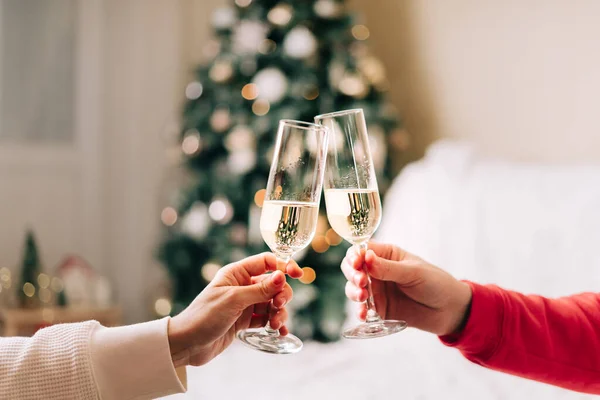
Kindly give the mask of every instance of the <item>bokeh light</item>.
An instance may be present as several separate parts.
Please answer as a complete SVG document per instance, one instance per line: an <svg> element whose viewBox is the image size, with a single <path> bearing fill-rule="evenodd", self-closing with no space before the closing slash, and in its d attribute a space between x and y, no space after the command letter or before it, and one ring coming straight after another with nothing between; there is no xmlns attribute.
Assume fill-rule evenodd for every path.
<svg viewBox="0 0 600 400"><path fill-rule="evenodd" d="M178 218L177 211L172 207L167 207L162 210L161 215L161 221L167 226L172 226L176 223Z"/></svg>
<svg viewBox="0 0 600 400"><path fill-rule="evenodd" d="M370 32L368 28L364 25L359 24L352 27L352 34L356 40L365 40L369 38L370 34Z"/></svg>
<svg viewBox="0 0 600 400"><path fill-rule="evenodd" d="M316 273L314 269L310 267L304 267L303 269L302 267L303 275L299 280L301 283L308 284L313 283L316 278Z"/></svg>
<svg viewBox="0 0 600 400"><path fill-rule="evenodd" d="M171 303L168 299L164 298L160 298L155 301L155 305L154 306L156 314L160 316L167 316L171 313L172 307Z"/></svg>

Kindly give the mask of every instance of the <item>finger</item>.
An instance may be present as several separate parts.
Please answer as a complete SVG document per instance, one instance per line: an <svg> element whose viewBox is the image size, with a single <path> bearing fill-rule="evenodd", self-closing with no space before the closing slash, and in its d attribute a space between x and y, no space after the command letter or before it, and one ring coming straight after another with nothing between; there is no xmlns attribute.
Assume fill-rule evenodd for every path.
<svg viewBox="0 0 600 400"><path fill-rule="evenodd" d="M283 325L285 326L282 326L279 330L279 334L283 336L285 336L289 334L289 330L288 330L287 326Z"/></svg>
<svg viewBox="0 0 600 400"><path fill-rule="evenodd" d="M352 283L351 282L347 282L345 288L345 293L348 298L353 301L358 302L365 302L368 296L368 293L366 289L359 288Z"/></svg>
<svg viewBox="0 0 600 400"><path fill-rule="evenodd" d="M253 315L250 321L249 327L252 328L257 328L264 327L267 323L268 319L268 315Z"/></svg>
<svg viewBox="0 0 600 400"><path fill-rule="evenodd" d="M368 249L374 251L377 256L390 260L401 261L407 259L419 259L418 257L394 245L383 243L379 243L374 241L370 241L368 245Z"/></svg>
<svg viewBox="0 0 600 400"><path fill-rule="evenodd" d="M265 316L269 314L270 307L270 303L269 302L265 302L263 303L255 304L254 307L253 314L258 315L265 315Z"/></svg>
<svg viewBox="0 0 600 400"><path fill-rule="evenodd" d="M303 276L303 272L301 268L300 268L295 260L290 260L287 265L286 268L285 272L292 278L297 279L302 277Z"/></svg>
<svg viewBox="0 0 600 400"><path fill-rule="evenodd" d="M359 305L359 306L357 314L358 318L363 321L366 320L367 314L367 307L365 303L363 303Z"/></svg>
<svg viewBox="0 0 600 400"><path fill-rule="evenodd" d="M273 299L273 305L277 308L282 308L292 300L293 296L293 291L290 285L286 283L283 289L280 293L276 294L274 298Z"/></svg>
<svg viewBox="0 0 600 400"><path fill-rule="evenodd" d="M270 325L273 329L278 329L283 326L283 324L287 321L288 315L288 311L284 308L279 310L271 317L269 321Z"/></svg>
<svg viewBox="0 0 600 400"><path fill-rule="evenodd" d="M373 250L369 250L365 256L365 262L369 274L374 278L385 281L392 281L402 285L409 285L418 282L422 277L423 270L422 268L422 264L413 260L401 261L393 261L377 256Z"/></svg>
<svg viewBox="0 0 600 400"><path fill-rule="evenodd" d="M240 306L244 308L248 307L254 304L269 302L273 297L284 289L285 281L285 276L281 271L276 271L268 276L270 277L252 285L230 288L234 291L234 300L238 301Z"/></svg>
<svg viewBox="0 0 600 400"><path fill-rule="evenodd" d="M341 268L344 275L348 281L352 283L361 288L365 287L368 281L367 276L365 272L356 270L355 268L350 265L350 262L346 257L342 262Z"/></svg>
<svg viewBox="0 0 600 400"><path fill-rule="evenodd" d="M233 270L233 272L243 272L252 277L266 273L268 271L275 271L277 268L277 261L275 257L272 253L265 252L260 254L248 257L225 267L227 269Z"/></svg>

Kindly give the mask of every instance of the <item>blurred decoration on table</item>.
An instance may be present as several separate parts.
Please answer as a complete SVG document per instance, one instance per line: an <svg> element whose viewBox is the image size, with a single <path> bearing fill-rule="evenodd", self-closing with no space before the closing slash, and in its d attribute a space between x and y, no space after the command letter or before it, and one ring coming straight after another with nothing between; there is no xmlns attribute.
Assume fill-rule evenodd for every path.
<svg viewBox="0 0 600 400"><path fill-rule="evenodd" d="M165 238L158 251L158 256L168 269L173 282L172 296L156 298L154 306L157 315L180 312L207 285L220 267L249 255L267 250L259 231L260 208L264 198L264 188L269 171L277 125L280 119L312 120L316 115L337 110L363 108L366 116L381 192L384 193L391 179L389 152L405 151L410 142L396 111L385 95L389 85L382 63L370 53L365 41L370 35L369 29L348 12L344 0L311 0L300 2L261 0L236 0L214 12L212 22L215 34L202 51L209 63L198 68L182 94L187 99L178 128L170 127L166 135L170 138L167 151L173 165L182 164L186 167L186 178L170 178L165 184L168 196L157 216L165 226ZM324 341L336 340L345 317L344 279L338 267L348 248L329 226L323 212L317 233L311 245L296 258L306 274L302 280L291 282L295 288L293 331L305 339ZM174 180L183 184L173 189Z"/></svg>

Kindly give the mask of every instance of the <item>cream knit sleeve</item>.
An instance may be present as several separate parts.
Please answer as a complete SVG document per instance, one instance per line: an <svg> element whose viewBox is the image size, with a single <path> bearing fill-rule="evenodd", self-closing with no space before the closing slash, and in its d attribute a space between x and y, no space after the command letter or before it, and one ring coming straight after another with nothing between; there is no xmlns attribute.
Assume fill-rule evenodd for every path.
<svg viewBox="0 0 600 400"><path fill-rule="evenodd" d="M62 324L40 330L32 338L0 338L0 399L43 399L52 400L73 399L110 400L149 399L185 391L185 383L180 380L179 376L185 376L184 371L178 375L172 363L167 335L169 318L121 327L107 328L94 321L72 324Z"/></svg>
<svg viewBox="0 0 600 400"><path fill-rule="evenodd" d="M95 381L91 361L90 346L91 336L94 330L99 324L93 320L85 323L57 325L40 330L31 338L14 337L6 338L0 338L0 398L11 399L100 399Z"/></svg>

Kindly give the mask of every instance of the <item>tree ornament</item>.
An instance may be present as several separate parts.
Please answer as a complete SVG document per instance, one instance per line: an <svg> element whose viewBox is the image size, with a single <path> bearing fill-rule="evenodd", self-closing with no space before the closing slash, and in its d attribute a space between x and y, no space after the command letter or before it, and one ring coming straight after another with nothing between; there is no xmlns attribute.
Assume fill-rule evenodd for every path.
<svg viewBox="0 0 600 400"><path fill-rule="evenodd" d="M214 27L218 30L224 29L228 29L234 26L237 21L237 12L235 8L231 7L220 7L215 10L212 16L212 23Z"/></svg>
<svg viewBox="0 0 600 400"><path fill-rule="evenodd" d="M257 53L260 45L266 39L269 29L267 25L259 21L253 20L243 20L233 28L233 51L238 54L244 55L248 54L252 55Z"/></svg>
<svg viewBox="0 0 600 400"><path fill-rule="evenodd" d="M271 9L267 15L267 19L273 24L282 27L287 25L290 21L292 19L293 11L292 7L288 4L280 3Z"/></svg>
<svg viewBox="0 0 600 400"><path fill-rule="evenodd" d="M288 79L281 70L275 67L269 67L258 72L254 77L252 81L258 88L258 98L262 100L266 100L270 103L274 103L278 102L283 98L287 91L288 85Z"/></svg>
<svg viewBox="0 0 600 400"><path fill-rule="evenodd" d="M317 43L315 37L309 29L303 26L298 26L291 30L286 36L283 43L284 51L289 57L300 59L304 59L314 55L317 48Z"/></svg>
<svg viewBox="0 0 600 400"><path fill-rule="evenodd" d="M211 225L208 213L208 208L203 202L196 201L182 219L181 230L192 237L197 240L201 240L205 238Z"/></svg>

